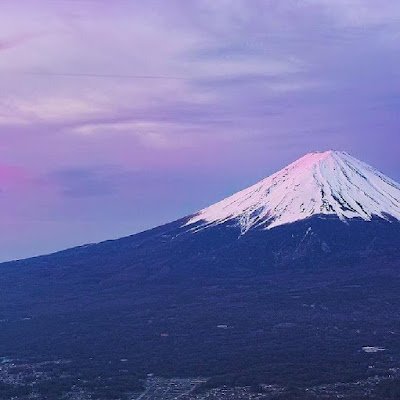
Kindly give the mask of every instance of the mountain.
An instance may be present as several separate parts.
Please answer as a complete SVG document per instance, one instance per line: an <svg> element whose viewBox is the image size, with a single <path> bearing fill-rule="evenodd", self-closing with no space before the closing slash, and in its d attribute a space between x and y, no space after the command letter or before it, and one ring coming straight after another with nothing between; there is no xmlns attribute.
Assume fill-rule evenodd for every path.
<svg viewBox="0 0 400 400"><path fill-rule="evenodd" d="M400 220L400 185L370 166L352 157L345 152L331 151L309 153L276 173L252 186L229 197L201 211L189 219L188 225L201 221L201 228L228 222L237 221L243 233L254 227L264 227L268 229L281 225L306 219L314 215L334 215L341 219L358 218L365 220L371 220L374 216L382 218L390 216Z"/></svg>
<svg viewBox="0 0 400 400"><path fill-rule="evenodd" d="M139 386L148 373L168 377L208 377L208 386L257 384L261 383L300 387L339 382L367 381L371 376L386 377L400 366L399 316L400 308L400 185L377 170L343 152L330 151L308 154L275 174L254 185L194 214L162 226L124 238L79 247L44 256L0 264L0 356L37 362L49 360L69 360L59 366L58 376L68 377L67 381L54 377L58 386L63 387L80 382L92 390L132 390ZM368 353L362 349L379 348L385 350Z"/></svg>

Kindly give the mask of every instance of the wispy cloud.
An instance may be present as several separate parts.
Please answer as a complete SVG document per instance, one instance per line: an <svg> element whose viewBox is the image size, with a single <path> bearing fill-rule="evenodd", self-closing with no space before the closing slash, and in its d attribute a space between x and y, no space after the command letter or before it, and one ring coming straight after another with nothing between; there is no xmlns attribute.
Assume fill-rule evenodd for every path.
<svg viewBox="0 0 400 400"><path fill-rule="evenodd" d="M26 43L27 42L38 36L38 34L21 34L23 33L16 35L0 39L0 52L3 51L11 49Z"/></svg>
<svg viewBox="0 0 400 400"><path fill-rule="evenodd" d="M112 169L97 166L93 168L84 167L67 168L54 171L48 174L42 179L44 183L52 185L61 190L62 194L66 196L79 197L95 196L95 197L114 194L117 188L118 182L118 174L113 173Z"/></svg>

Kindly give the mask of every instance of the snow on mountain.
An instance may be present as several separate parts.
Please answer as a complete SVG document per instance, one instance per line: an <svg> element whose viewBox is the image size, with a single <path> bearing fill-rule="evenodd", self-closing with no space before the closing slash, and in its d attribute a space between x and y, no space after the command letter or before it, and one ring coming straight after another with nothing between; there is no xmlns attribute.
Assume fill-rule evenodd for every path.
<svg viewBox="0 0 400 400"><path fill-rule="evenodd" d="M233 222L239 225L243 234L254 226L269 229L285 224L305 219L311 216L320 214L337 216L343 220L357 217L367 221L375 217L385 218L389 216L400 220L400 185L372 167L354 158L345 152L333 151L309 153L276 173L262 180L256 184L202 210L190 218L186 225L199 224L192 229L196 230L227 222Z"/></svg>

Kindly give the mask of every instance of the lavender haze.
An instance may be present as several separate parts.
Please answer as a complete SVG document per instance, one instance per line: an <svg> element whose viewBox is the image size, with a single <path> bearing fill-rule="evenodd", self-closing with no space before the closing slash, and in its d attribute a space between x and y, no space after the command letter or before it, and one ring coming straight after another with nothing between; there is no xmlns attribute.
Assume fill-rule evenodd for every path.
<svg viewBox="0 0 400 400"><path fill-rule="evenodd" d="M0 203L0 260L21 258L84 243L130 234L191 213L268 175L309 151L331 149L345 150L399 181L400 2L396 0L368 1L363 0L247 1L204 0L136 1L46 0L28 1L2 0L0 7Z"/></svg>

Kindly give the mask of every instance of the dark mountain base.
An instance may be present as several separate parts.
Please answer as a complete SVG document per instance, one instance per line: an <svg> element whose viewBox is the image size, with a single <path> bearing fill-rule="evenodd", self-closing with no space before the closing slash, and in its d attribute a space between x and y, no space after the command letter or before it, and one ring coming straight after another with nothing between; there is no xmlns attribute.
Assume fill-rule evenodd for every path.
<svg viewBox="0 0 400 400"><path fill-rule="evenodd" d="M59 374L67 373L66 387L79 378L91 387L108 385L112 393L137 388L148 373L166 377L210 377L207 386L233 385L239 386L263 383L303 387L332 382L354 381L376 375L387 376L391 368L400 368L400 223L377 220L370 222L353 221L347 225L337 220L313 219L267 231L252 231L238 239L239 233L234 227L218 227L192 234L179 227L181 221L127 238L74 249L43 257L1 265L0 330L0 356L33 360L71 360L71 364L59 364ZM374 353L364 351L365 346L385 348Z"/></svg>

